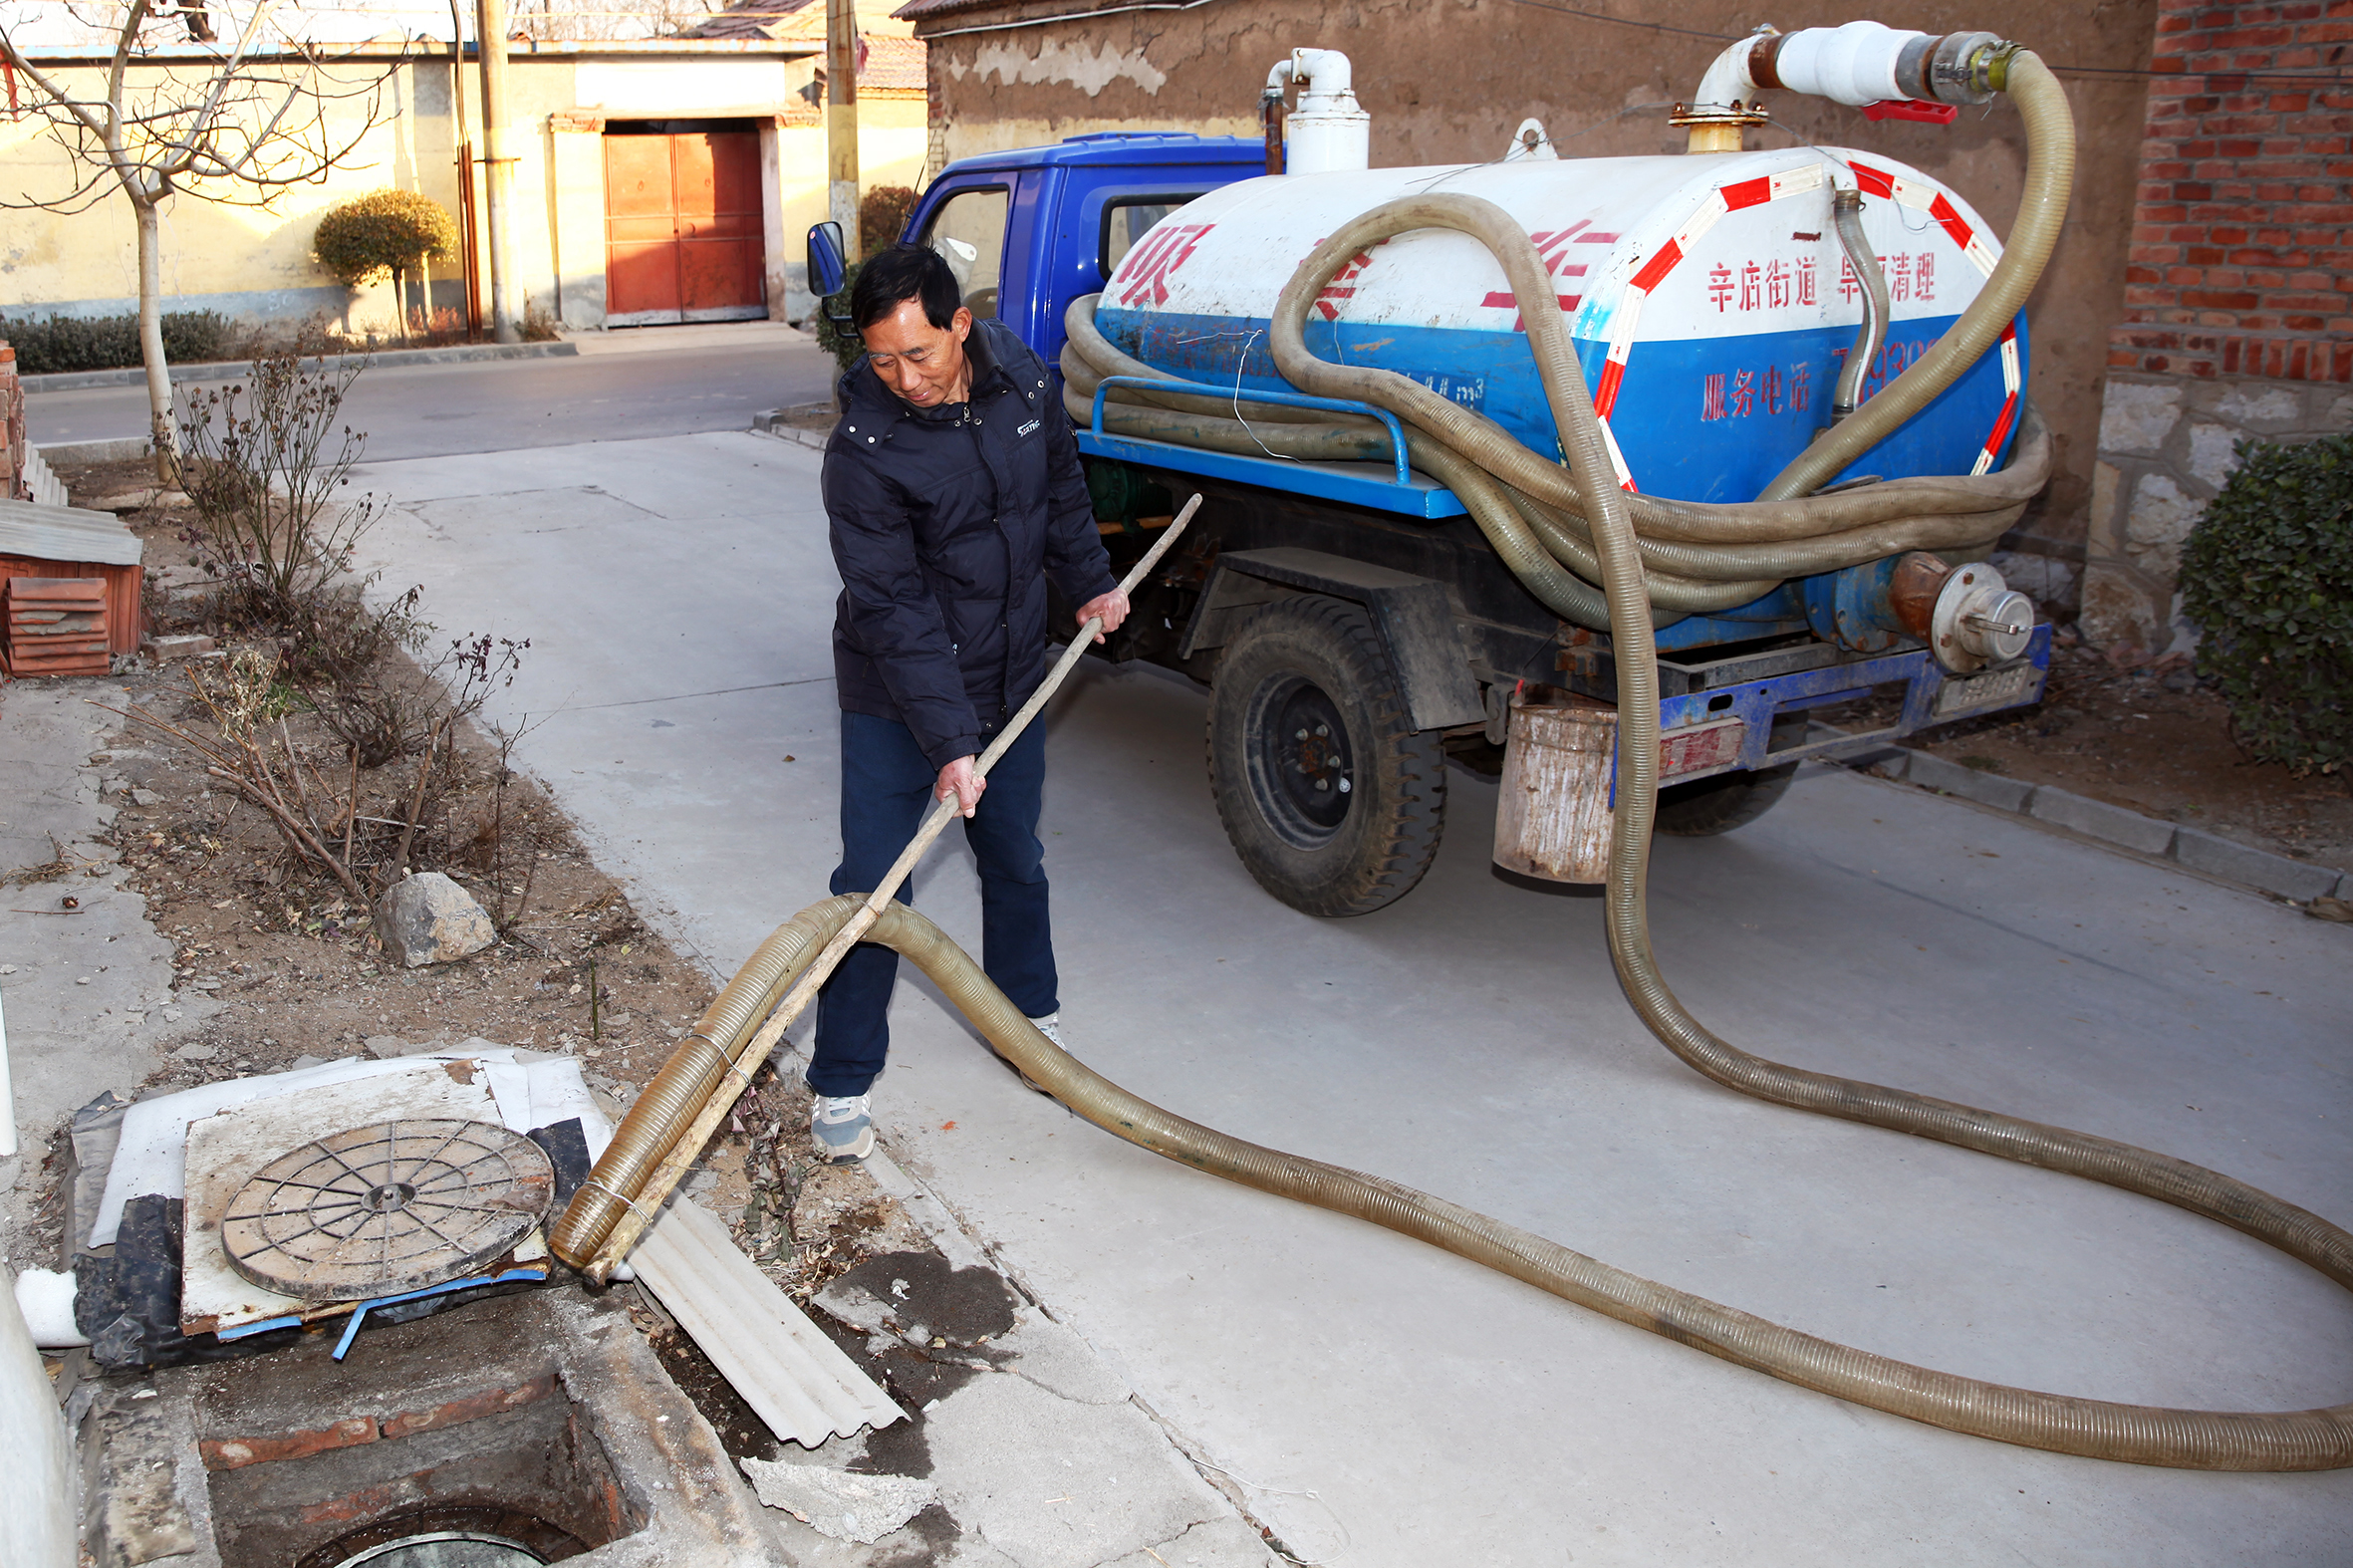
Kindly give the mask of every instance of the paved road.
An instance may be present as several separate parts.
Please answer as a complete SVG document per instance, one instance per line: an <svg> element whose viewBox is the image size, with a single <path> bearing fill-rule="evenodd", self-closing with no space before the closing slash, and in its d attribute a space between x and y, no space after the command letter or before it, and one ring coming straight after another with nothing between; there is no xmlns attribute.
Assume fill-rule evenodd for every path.
<svg viewBox="0 0 2353 1568"><path fill-rule="evenodd" d="M810 339L758 325L754 334L710 329L640 329L639 333L678 332L689 346L671 349L650 336L620 352L517 361L372 369L360 379L346 407L350 423L367 434L370 459L390 460L745 428L756 410L829 397L835 367ZM36 444L143 435L147 422L144 388L123 387L30 394L27 399L30 433Z"/></svg>
<svg viewBox="0 0 2353 1568"><path fill-rule="evenodd" d="M1223 845L1202 777L1203 694L1157 670L1093 667L1053 710L1048 820L1067 1024L1079 1055L1142 1095L1247 1138L1404 1179L1639 1272L1833 1338L1974 1376L2131 1402L2278 1411L2353 1398L2353 1314L2333 1286L2235 1233L2096 1185L1738 1099L1684 1070L1633 1021L1609 973L1597 902L1509 887L1488 873L1493 789L1456 775L1444 848L1425 885L1392 909L1352 922L1304 918L1259 893ZM903 986L878 1112L902 1158L1205 1459L1241 1479L1263 1518L1302 1559L1365 1568L1460 1564L2342 1564L2353 1475L2205 1475L2105 1464L2001 1446L1861 1410L1735 1368L1376 1229L1224 1184L1123 1146L1022 1090L930 992ZM1701 1017L1766 1055L2128 1139L2240 1175L2326 1215L2353 1214L2346 931L2252 897L1899 786L1818 768L1761 822L1728 837L1658 845L1652 925L1671 975ZM815 495L816 453L752 435L709 435L374 467L368 478L404 501L376 544L444 625L532 638L532 659L502 705L552 717L523 750L651 919L727 972L772 925L820 896L835 854L835 722L825 634L835 587ZM918 883L922 907L964 941L978 931L968 857L953 836Z"/></svg>

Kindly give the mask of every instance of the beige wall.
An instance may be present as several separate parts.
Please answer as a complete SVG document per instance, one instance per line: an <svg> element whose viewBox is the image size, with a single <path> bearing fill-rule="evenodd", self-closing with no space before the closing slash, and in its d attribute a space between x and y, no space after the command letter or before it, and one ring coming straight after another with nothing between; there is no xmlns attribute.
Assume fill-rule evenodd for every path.
<svg viewBox="0 0 2353 1568"><path fill-rule="evenodd" d="M510 152L515 156L513 257L517 300L579 329L604 323L604 169L601 119L752 117L765 125L768 290L772 315L802 315L800 236L824 215L826 162L822 129L777 123L813 72L814 60L771 56L582 59L516 54L510 73ZM389 282L348 293L310 259L311 239L323 211L352 196L389 186L422 192L456 213L458 198L450 62L446 55L343 68L355 83L381 76L379 124L322 183L290 186L264 209L197 199L205 186L167 201L162 214L165 309L211 309L246 319L289 320L324 315L359 331L392 332L396 312ZM112 191L82 214L0 209L0 314L111 315L136 309L135 240L129 203ZM923 156L925 104L913 96L862 102L861 166L867 184L917 184ZM0 188L58 197L71 191L75 164L38 120L0 121ZM479 72L469 63L462 83L468 135L480 152ZM460 269L455 260L433 264L436 304L458 305ZM103 70L68 68L58 73L86 92L102 87ZM357 101L342 108L344 134L353 134L367 118ZM165 73L138 67L132 77L134 96ZM478 260L487 304L487 250ZM477 213L483 197L479 167L474 175Z"/></svg>
<svg viewBox="0 0 2353 1568"><path fill-rule="evenodd" d="M1351 55L1358 98L1372 116L1372 162L1392 166L1497 157L1523 117L1540 118L1565 158L1681 151L1685 139L1659 107L1689 98L1722 41L1603 23L1504 0L1268 0L949 36L950 29L1018 18L1024 10L997 7L945 17L927 34L934 130L948 158L1103 130L1167 129L1257 135L1256 100L1268 68L1297 46L1334 47ZM2011 542L2079 557L2098 431L2108 327L2120 314L2145 90L2137 76L2079 77L2061 72L2080 130L2078 182L2066 234L2030 308L2034 330L2032 392L2057 432L2060 472ZM2072 7L2004 0L1899 0L1860 9L1850 0L1786 0L1767 9L1723 0L1690 0L1672 8L1598 0L1591 9L1732 37L1768 20L1785 30L1870 17L1898 28L1987 30L2024 41L2057 65L2139 73L2149 63L2157 0ZM1751 131L1750 146L1786 145L1788 135L1880 149L1954 185L2005 232L2016 210L2024 153L2016 116L1999 105L1946 127L1863 120L1857 111L1785 93L1766 96L1787 129ZM1041 17L1070 8L1036 0L1024 9Z"/></svg>

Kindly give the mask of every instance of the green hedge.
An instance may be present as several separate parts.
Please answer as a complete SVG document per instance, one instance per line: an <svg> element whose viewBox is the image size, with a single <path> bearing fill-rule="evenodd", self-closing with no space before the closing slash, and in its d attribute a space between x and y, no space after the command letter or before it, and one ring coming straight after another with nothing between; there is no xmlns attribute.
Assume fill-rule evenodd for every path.
<svg viewBox="0 0 2353 1568"><path fill-rule="evenodd" d="M142 363L135 315L103 317L50 317L45 320L0 316L0 338L15 348L19 374L36 375L135 367ZM166 360L177 365L230 359L231 322L218 312L206 311L164 313L161 324Z"/></svg>
<svg viewBox="0 0 2353 1568"><path fill-rule="evenodd" d="M2229 707L2233 737L2256 760L2281 762L2297 773L2333 772L2353 761L2353 436L2336 435L2293 446L2245 440L2237 446L2242 462L2195 526L2183 553L2181 575L2185 615L2203 631L2196 668L2214 680Z"/></svg>

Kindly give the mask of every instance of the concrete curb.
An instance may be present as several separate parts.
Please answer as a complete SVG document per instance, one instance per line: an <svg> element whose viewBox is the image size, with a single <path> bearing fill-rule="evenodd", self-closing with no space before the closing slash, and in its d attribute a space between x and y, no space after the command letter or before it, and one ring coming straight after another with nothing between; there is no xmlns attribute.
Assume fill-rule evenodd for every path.
<svg viewBox="0 0 2353 1568"><path fill-rule="evenodd" d="M150 454L149 439L139 436L38 445L32 449L50 463L98 463L142 459Z"/></svg>
<svg viewBox="0 0 2353 1568"><path fill-rule="evenodd" d="M326 356L336 366L352 360L366 360L371 369L579 356L579 346L571 341L506 345L472 345ZM132 367L113 370L22 376L19 383L27 393L136 385L145 382L144 369ZM249 373L250 361L180 364L169 368L174 383L231 381Z"/></svg>
<svg viewBox="0 0 2353 1568"><path fill-rule="evenodd" d="M1955 763L1922 751L1886 746L1837 759L1843 765L2026 818L2114 848L2177 865L2201 875L2300 905L2326 895L2353 901L2353 875L2254 849L2202 830L2151 818L2049 785L2038 786Z"/></svg>
<svg viewBox="0 0 2353 1568"><path fill-rule="evenodd" d="M788 422L789 415L804 411L803 407L762 410L754 414L751 425L753 432L768 434L822 451L830 438L830 431L805 428ZM831 407L829 402L820 406Z"/></svg>

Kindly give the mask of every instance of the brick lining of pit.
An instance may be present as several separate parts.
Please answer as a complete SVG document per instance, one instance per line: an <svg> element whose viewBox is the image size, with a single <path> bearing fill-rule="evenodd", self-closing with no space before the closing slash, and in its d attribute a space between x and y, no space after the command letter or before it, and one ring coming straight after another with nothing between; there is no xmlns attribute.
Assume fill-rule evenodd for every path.
<svg viewBox="0 0 2353 1568"><path fill-rule="evenodd" d="M772 1532L710 1429L665 1375L616 1297L550 1289L479 1302L466 1311L364 1330L342 1364L331 1359L335 1333L307 1334L282 1353L240 1362L178 1368L105 1382L81 1437L98 1482L90 1498L93 1555L102 1566L186 1553L190 1568L331 1568L370 1547L431 1531L469 1531L518 1543L548 1562L586 1555L619 1565L767 1563L773 1560Z"/></svg>

